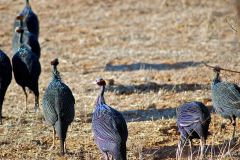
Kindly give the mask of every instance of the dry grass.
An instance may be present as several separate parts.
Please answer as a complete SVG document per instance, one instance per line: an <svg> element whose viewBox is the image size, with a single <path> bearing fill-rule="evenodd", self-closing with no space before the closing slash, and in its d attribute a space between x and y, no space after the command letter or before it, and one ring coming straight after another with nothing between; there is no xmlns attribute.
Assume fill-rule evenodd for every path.
<svg viewBox="0 0 240 160"><path fill-rule="evenodd" d="M6 94L3 111L4 125L0 127L0 159L100 159L101 155L93 141L91 130L91 115L98 90L91 82L98 77L102 77L106 79L114 79L115 85L108 88L106 95L106 100L109 105L113 106L124 113L128 121L129 137L127 145L128 149L128 159L174 159L179 136L177 130L173 113L176 107L184 102L194 100L203 101L211 107L211 102L206 102L210 97L209 85L213 76L212 71L200 64L202 62L208 62L214 65L217 64L228 69L240 70L239 42L236 35L226 21L234 25L236 12L231 0L210 1L206 0L174 0L170 1L150 0L121 0L117 1L111 0L60 0L31 0L32 7L39 16L40 22L40 41L42 49L41 63L42 67L42 73L40 79L40 96L42 97L51 77L50 62L54 57L59 57L60 62L59 69L65 82L69 85L73 92L76 100L76 116L74 122L69 130L67 140L68 154L63 158L58 156L59 148L49 151L52 141L51 136L52 128L43 123L42 116L34 113L23 113L24 105L24 96L21 89L13 80ZM14 17L23 7L23 0L0 0L0 47L11 57L11 47L12 25ZM219 133L219 125L222 120L219 116L213 115L210 131L212 134L206 143L216 150L213 155L208 154L209 159L237 159L239 146L236 146L232 152L232 156L225 156L225 152L221 152L218 148L222 148L224 140L230 139L232 128L228 127L224 135ZM239 75L223 72L223 79L239 83ZM29 108L33 110L33 96L30 95ZM164 113L165 118L161 118Z"/></svg>

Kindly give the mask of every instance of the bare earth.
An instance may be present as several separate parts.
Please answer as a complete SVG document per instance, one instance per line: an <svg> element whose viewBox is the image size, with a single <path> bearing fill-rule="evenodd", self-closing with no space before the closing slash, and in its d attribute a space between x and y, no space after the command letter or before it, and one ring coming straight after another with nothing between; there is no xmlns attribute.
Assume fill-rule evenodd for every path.
<svg viewBox="0 0 240 160"><path fill-rule="evenodd" d="M30 0L33 10L38 14L40 21L40 42L42 50L41 62L42 70L39 83L41 101L45 90L51 78L51 70L50 61L58 56L60 62L59 70L65 83L72 89L76 100L76 118L69 129L67 137L67 154L63 157L59 157L59 141L53 150L49 150L52 143L52 127L46 124L41 114L42 110L38 114L34 114L34 96L30 94L28 105L29 113L24 112L25 98L22 90L13 79L5 97L3 109L4 123L0 128L0 159L84 159L88 160L100 159L101 155L93 140L91 129L91 116L99 89L93 82L98 77L102 77L107 80L114 79L114 85L108 86L105 96L106 102L122 112L128 122L129 136L127 144L129 160L142 159L146 160L161 159L175 159L175 152L179 137L176 126L175 117L175 108L186 101L202 101L211 109L211 99L210 84L214 74L211 70L200 63L204 62L230 69L240 70L240 50L237 36L226 21L236 28L236 12L232 0L220 0L216 1L202 0L140 0L50 0ZM210 128L211 135L208 139L207 144L209 148L206 159L238 159L240 145L238 140L230 155L226 153L224 140L229 140L233 129L231 125L227 125L227 129L220 133L220 124L223 119L219 116L212 113L212 122ZM11 44L13 18L22 10L24 4L23 0L0 0L0 48L12 58ZM239 84L239 74L223 72L222 78ZM199 143L195 141L194 157L196 157ZM182 157L188 158L187 149ZM237 137L240 133L239 127L237 128Z"/></svg>

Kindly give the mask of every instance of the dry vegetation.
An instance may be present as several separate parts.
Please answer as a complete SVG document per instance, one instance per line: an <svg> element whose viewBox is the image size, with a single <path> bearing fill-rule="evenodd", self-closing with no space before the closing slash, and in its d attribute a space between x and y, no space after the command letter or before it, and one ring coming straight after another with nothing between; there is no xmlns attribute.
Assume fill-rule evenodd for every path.
<svg viewBox="0 0 240 160"><path fill-rule="evenodd" d="M68 154L62 158L58 155L59 150L58 146L52 151L48 150L52 143L52 128L44 123L41 114L37 115L33 112L34 99L32 94L29 99L29 108L32 112L24 113L24 94L13 78L5 98L3 113L4 119L4 125L0 126L0 159L100 159L101 155L93 141L91 130L91 115L99 88L91 83L98 77L102 77L106 79L114 79L115 85L109 86L106 95L106 100L108 104L123 112L128 122L129 136L127 145L128 149L128 159L132 160L137 159L175 159L175 151L179 137L175 122L175 108L182 103L195 100L202 101L211 108L210 93L210 83L213 75L212 71L200 64L205 62L231 69L240 70L239 42L236 33L230 28L229 23L236 27L236 12L232 0L220 0L216 1L202 0L121 0L117 1L113 0L31 0L32 7L39 16L40 22L40 41L42 49L41 63L42 67L42 73L39 80L41 98L51 78L50 60L58 56L60 61L59 69L64 80L73 91L76 101L76 115L75 120L68 132L67 142ZM11 58L11 40L13 19L23 7L23 0L0 0L0 46ZM212 114L212 122L210 128L211 135L207 142L212 151L208 151L208 158L217 159L236 159L240 153L238 144L234 147L230 157L224 152L224 139L228 140L233 127L229 126L225 132L220 133L219 127L222 120L219 116ZM223 79L238 83L240 75L223 72ZM187 159L187 151L183 156ZM239 128L236 136L240 134ZM198 146L197 140L194 146Z"/></svg>

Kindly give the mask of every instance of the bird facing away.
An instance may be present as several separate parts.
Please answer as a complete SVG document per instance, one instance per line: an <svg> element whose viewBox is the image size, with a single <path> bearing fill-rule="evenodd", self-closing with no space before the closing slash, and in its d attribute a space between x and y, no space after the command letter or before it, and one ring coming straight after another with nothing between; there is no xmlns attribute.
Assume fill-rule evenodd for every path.
<svg viewBox="0 0 240 160"><path fill-rule="evenodd" d="M23 23L24 23L22 19L24 18L22 16L18 16L18 18L20 22L20 26L16 27L14 33L13 32L12 45L12 50L13 54L17 52L22 43L29 45L31 47L31 51L35 54L36 54L38 58L40 58L41 52L40 44L39 44L37 36L28 31L27 29L23 27Z"/></svg>
<svg viewBox="0 0 240 160"><path fill-rule="evenodd" d="M17 84L21 86L25 94L26 100L26 104L25 106L27 111L27 98L28 96L26 91L26 87L27 87L34 93L35 97L35 111L37 111L39 107L39 94L38 81L41 71L41 66L38 57L31 51L31 47L23 42L22 39L23 31L20 29L15 31L20 32L21 36L19 38L19 43L21 44L16 53L13 55L12 60L13 71L15 79L17 83Z"/></svg>
<svg viewBox="0 0 240 160"><path fill-rule="evenodd" d="M30 3L29 5L29 0L25 0L25 6L23 10L21 11L17 17L18 17L19 16L23 17L24 27L25 28L30 32L36 36L38 39L39 33L39 22L38 17L33 11L31 8ZM21 26L19 25L20 21L17 19L19 18L16 18L14 21L14 25L13 29L14 28L13 32L16 32L14 31L16 27Z"/></svg>
<svg viewBox="0 0 240 160"><path fill-rule="evenodd" d="M5 95L7 89L12 79L12 67L10 61L10 60L6 54L1 50L0 51L0 125L2 125L2 108Z"/></svg>
<svg viewBox="0 0 240 160"><path fill-rule="evenodd" d="M110 160L110 156L115 160L125 160L127 159L126 150L126 143L128 136L128 131L126 122L122 114L116 110L106 104L104 98L104 94L106 82L101 78L96 80L96 84L101 87L100 92L100 93L97 98L95 111L94 111L92 119L92 127L95 141L98 147L104 156L106 160Z"/></svg>
<svg viewBox="0 0 240 160"><path fill-rule="evenodd" d="M68 127L72 122L74 118L75 112L74 106L75 102L75 100L71 90L70 89L67 85L63 83L59 73L57 69L57 65L59 64L58 59L56 59L51 62L52 68L52 79L48 86L48 87L45 92L43 99L43 114L46 121L53 126L53 144L51 148L54 147L55 143L55 134L57 133L58 136L60 140L61 154L62 155L64 155L66 147L65 145L65 141L68 128Z"/></svg>
<svg viewBox="0 0 240 160"><path fill-rule="evenodd" d="M221 81L220 76L220 70L222 70L218 67L216 67L214 68L215 76L212 82L211 87L212 96L213 106L214 110L223 117L229 119L231 122L234 128L232 136L232 140L233 139L235 135L236 125L236 117L239 117L240 115L240 89L236 84L227 82Z"/></svg>
<svg viewBox="0 0 240 160"><path fill-rule="evenodd" d="M208 134L208 130L211 119L209 110L208 109L203 103L199 102L191 102L181 105L177 110L177 123L178 129L180 133L180 138L177 151L177 159L181 157L181 154L184 146L183 146L188 140L190 147L190 151L191 149L191 140L195 138L200 139L201 150L201 154L200 157L203 157L203 154L204 148Z"/></svg>

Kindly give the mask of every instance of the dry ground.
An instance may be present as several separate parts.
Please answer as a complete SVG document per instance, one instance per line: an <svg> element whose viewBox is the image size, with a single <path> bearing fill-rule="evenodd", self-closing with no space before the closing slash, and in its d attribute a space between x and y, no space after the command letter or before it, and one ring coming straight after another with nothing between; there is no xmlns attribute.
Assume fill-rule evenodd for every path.
<svg viewBox="0 0 240 160"><path fill-rule="evenodd" d="M33 10L38 14L40 21L40 41L42 49L41 63L42 67L42 73L39 80L41 101L45 90L51 78L50 60L56 57L60 60L59 70L65 83L69 85L73 92L76 100L76 115L75 120L69 130L67 140L68 153L62 158L58 156L59 146L52 151L48 150L52 142L52 128L44 123L41 115L33 114L34 96L30 95L29 106L30 113L24 113L24 94L13 78L5 98L3 113L4 118L4 125L0 126L0 159L100 159L101 155L93 141L91 130L91 115L98 92L98 88L91 83L98 77L102 77L106 79L114 79L115 85L109 86L106 95L106 100L108 104L123 112L128 122L129 136L127 145L128 149L128 159L132 160L137 159L174 159L176 146L179 138L175 122L175 108L182 103L195 100L202 101L207 105L211 106L210 84L213 74L211 70L203 66L200 62L208 62L213 65L217 64L223 67L236 70L240 70L239 44L236 34L228 24L226 20L235 26L236 12L232 0L181 0L121 0L117 1L113 0L31 0ZM23 7L23 0L0 0L0 48L12 57L11 48L12 26L13 20ZM208 158L216 159L226 155L219 150L224 148L223 141L230 139L232 127L228 127L225 133L220 133L219 128L222 118L213 114L210 130L212 134L206 143L214 150L208 154ZM238 83L240 75L223 72L223 79ZM237 144L231 156L222 159L237 159L239 146ZM236 136L240 134L239 128Z"/></svg>

